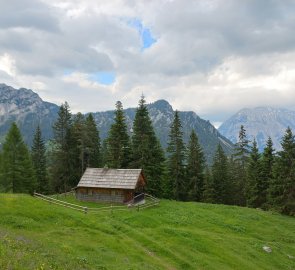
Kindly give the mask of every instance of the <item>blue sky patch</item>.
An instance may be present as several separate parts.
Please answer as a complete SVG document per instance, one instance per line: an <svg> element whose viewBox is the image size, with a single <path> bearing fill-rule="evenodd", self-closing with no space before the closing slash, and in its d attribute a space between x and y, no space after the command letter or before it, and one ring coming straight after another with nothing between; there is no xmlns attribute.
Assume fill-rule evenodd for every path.
<svg viewBox="0 0 295 270"><path fill-rule="evenodd" d="M107 85L111 85L115 80L115 73L113 72L96 72L98 73L93 73L89 75L89 79L93 81L97 82L101 84Z"/></svg>
<svg viewBox="0 0 295 270"><path fill-rule="evenodd" d="M142 50L146 49L152 46L157 40L153 37L151 32L150 29L145 27L139 19L131 19L126 23L132 27L137 29L138 32L141 38L142 44Z"/></svg>

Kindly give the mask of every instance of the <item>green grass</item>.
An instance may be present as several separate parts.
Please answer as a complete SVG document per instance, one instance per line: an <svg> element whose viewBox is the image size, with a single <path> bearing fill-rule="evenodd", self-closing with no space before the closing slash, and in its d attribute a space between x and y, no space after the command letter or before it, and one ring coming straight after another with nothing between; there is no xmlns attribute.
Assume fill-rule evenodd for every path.
<svg viewBox="0 0 295 270"><path fill-rule="evenodd" d="M227 206L196 203L184 203L172 201L161 201L159 206L138 211L105 212L94 214L85 214L47 203L25 195L0 194L0 269L132 269L263 269L295 269L295 218L284 216L274 213L251 209ZM272 247L272 253L267 253L261 249L265 245Z"/></svg>

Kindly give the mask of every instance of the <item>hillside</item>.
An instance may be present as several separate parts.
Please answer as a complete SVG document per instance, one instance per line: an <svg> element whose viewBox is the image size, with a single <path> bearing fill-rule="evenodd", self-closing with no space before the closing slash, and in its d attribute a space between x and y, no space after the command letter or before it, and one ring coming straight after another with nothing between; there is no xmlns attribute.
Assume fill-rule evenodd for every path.
<svg viewBox="0 0 295 270"><path fill-rule="evenodd" d="M279 109L268 107L259 107L251 109L246 108L241 110L234 115L223 123L218 129L221 134L229 139L234 143L236 143L238 139L239 130L241 125L244 125L248 136L250 140L256 139L259 149L262 151L265 146L265 143L269 136L273 139L274 146L276 150L281 150L280 142L288 126L295 130L295 112L289 110L283 109Z"/></svg>
<svg viewBox="0 0 295 270"><path fill-rule="evenodd" d="M18 90L4 84L0 84L0 143L2 143L10 127L12 122L16 122L18 125L23 135L25 142L30 146L32 142L34 133L38 124L40 125L45 140L51 139L53 135L52 126L57 117L57 114L59 107L55 104L43 101L38 95L31 90L23 88L19 89Z"/></svg>
<svg viewBox="0 0 295 270"><path fill-rule="evenodd" d="M185 203L163 200L158 207L146 209L142 211L108 212L86 215L82 213L49 204L26 195L0 194L0 269L179 269L295 269L295 219L259 210L227 206L196 203ZM271 247L272 253L267 253L261 248L265 245Z"/></svg>

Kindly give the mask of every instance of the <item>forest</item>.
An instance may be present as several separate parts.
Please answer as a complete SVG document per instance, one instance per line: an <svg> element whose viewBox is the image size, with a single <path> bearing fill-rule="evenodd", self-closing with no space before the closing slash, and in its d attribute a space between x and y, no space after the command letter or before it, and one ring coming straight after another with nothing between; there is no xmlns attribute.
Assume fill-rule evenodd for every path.
<svg viewBox="0 0 295 270"><path fill-rule="evenodd" d="M208 203L244 206L266 210L274 210L287 215L295 215L295 137L289 127L281 141L282 151L275 152L271 138L268 138L264 151L260 154L255 140L249 141L246 134L246 130L241 126L239 138L231 155L227 156L222 147L218 145L212 164L207 163L196 133L192 129L189 142L186 146L183 140L182 126L177 110L171 125L167 150L163 149L154 131L144 97L141 97L137 108L132 131L129 135L121 101L117 102L113 123L105 140L101 141L99 133L92 114L84 115L80 113L73 115L67 102L60 106L57 121L53 124L54 138L45 145L40 127L36 129L31 150L25 144L16 123L12 123L0 153L0 192L27 193L31 194L35 191L45 194L61 193L70 190L76 186L87 167L128 168L142 168L147 180L146 192L157 197L182 201L194 201Z"/></svg>

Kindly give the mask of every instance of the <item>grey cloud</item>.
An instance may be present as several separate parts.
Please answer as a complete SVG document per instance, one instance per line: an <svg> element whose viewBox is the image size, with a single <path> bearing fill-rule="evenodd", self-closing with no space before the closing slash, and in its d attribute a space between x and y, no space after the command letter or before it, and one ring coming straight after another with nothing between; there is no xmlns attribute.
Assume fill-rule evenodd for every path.
<svg viewBox="0 0 295 270"><path fill-rule="evenodd" d="M23 28L32 28L44 30L49 31L58 31L59 27L58 22L56 11L52 10L53 8L47 5L40 1L36 0L20 0L22 1L14 0L5 1L7 0L1 0L0 3L1 9L0 24L0 28L14 28L18 27Z"/></svg>

